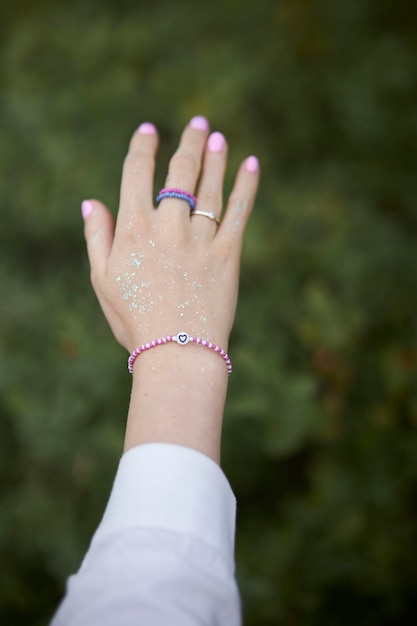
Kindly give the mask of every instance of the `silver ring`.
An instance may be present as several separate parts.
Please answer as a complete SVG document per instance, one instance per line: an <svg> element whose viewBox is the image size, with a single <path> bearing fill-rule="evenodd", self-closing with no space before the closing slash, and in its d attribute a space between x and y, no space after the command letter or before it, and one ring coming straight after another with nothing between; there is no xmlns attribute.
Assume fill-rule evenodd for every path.
<svg viewBox="0 0 417 626"><path fill-rule="evenodd" d="M213 212L209 212L198 210L192 210L191 212L191 216L196 215L200 215L208 218L215 221L218 227L220 223L215 213Z"/></svg>

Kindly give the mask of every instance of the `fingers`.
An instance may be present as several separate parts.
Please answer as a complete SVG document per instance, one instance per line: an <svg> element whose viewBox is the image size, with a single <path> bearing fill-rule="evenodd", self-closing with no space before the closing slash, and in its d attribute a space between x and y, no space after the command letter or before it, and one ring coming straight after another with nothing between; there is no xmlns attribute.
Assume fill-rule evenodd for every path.
<svg viewBox="0 0 417 626"><path fill-rule="evenodd" d="M259 160L254 156L249 156L242 164L239 169L228 203L224 216L217 235L219 239L235 240L236 245L242 242L244 230L253 206L259 182Z"/></svg>
<svg viewBox="0 0 417 626"><path fill-rule="evenodd" d="M144 213L153 210L153 188L155 164L155 157L158 145L158 135L155 126L148 121L140 125L130 141L129 150L124 162L121 187L118 221L123 228L132 221L140 220Z"/></svg>
<svg viewBox="0 0 417 626"><path fill-rule="evenodd" d="M194 193L201 169L203 153L204 163L198 193L196 213L190 217L190 208L184 200L173 198L163 198L157 211L165 221L181 221L191 227L194 233L208 234L211 238L214 234L221 245L221 239L227 249L232 243L239 252L245 227L252 209L259 181L259 163L255 156L248 157L239 169L222 222L218 230L216 220L211 217L221 218L222 194L227 155L227 144L223 134L216 132L211 134L207 141L209 125L205 118L198 116L192 119L183 132L179 146L170 163L166 186ZM122 235L127 228L131 233L132 223L136 224L153 211L153 180L158 139L156 128L151 123L143 123L133 136L124 165L121 189L121 200L116 230ZM107 208L98 201L90 200L83 203L83 214L85 218L85 233L92 274L104 274L115 234L114 220Z"/></svg>
<svg viewBox="0 0 417 626"><path fill-rule="evenodd" d="M96 200L84 200L82 204L82 213L85 223L84 229L93 285L96 286L96 282L102 276L104 276L114 237L114 220L109 210L100 202Z"/></svg>
<svg viewBox="0 0 417 626"><path fill-rule="evenodd" d="M191 213L192 223L194 232L202 234L214 235L217 230L217 224L215 220L198 213L200 211L203 213L213 213L218 220L221 214L223 185L227 155L227 146L225 138L220 132L215 132L210 135L207 143L204 161L203 171L199 187L197 203L196 207L197 213Z"/></svg>
<svg viewBox="0 0 417 626"><path fill-rule="evenodd" d="M208 122L204 117L198 116L192 119L183 132L178 149L174 154L170 161L168 174L164 188L170 188L179 189L194 194L195 189L200 172L202 156L207 139L209 128ZM158 210L165 213L174 212L183 216L184 221L188 221L189 217L189 207L186 201L174 198L163 198L160 203Z"/></svg>

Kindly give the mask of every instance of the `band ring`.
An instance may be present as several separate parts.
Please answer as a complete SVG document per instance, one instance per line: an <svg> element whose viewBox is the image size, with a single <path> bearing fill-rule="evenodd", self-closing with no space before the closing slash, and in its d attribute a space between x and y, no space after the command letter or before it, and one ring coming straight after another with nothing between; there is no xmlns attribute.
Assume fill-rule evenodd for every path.
<svg viewBox="0 0 417 626"><path fill-rule="evenodd" d="M217 226L219 226L220 222L215 213L213 212L208 212L200 210L194 210L191 212L191 216L198 215L206 217L216 222Z"/></svg>
<svg viewBox="0 0 417 626"><path fill-rule="evenodd" d="M190 211L194 211L196 204L197 199L194 195L188 192L178 188L162 188L158 193L156 200L158 206L163 198L173 198L182 200L186 201L189 205Z"/></svg>

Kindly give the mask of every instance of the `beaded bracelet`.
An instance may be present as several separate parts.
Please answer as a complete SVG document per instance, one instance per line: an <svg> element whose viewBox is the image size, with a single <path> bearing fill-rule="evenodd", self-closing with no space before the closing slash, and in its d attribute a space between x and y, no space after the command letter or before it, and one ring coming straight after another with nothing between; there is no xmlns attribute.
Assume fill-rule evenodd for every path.
<svg viewBox="0 0 417 626"><path fill-rule="evenodd" d="M215 344L200 338L196 338L189 335L185 332L181 331L176 335L163 337L142 345L134 350L130 355L128 359L128 371L133 375L133 366L136 359L141 353L157 346L171 342L175 342L180 345L183 346L191 342L201 345L210 349L219 354L223 359L227 367L228 375L232 374L232 363L227 353L221 348Z"/></svg>

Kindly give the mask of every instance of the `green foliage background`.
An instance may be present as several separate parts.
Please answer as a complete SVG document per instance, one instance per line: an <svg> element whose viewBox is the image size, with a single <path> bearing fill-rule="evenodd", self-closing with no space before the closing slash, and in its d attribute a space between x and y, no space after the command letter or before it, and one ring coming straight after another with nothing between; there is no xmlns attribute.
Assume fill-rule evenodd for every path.
<svg viewBox="0 0 417 626"><path fill-rule="evenodd" d="M1 554L0 623L27 626L45 624L60 598L66 577L77 567L103 511L120 454L130 382L125 367L126 353L113 341L90 287L79 207L82 197L98 197L116 210L121 166L129 137L140 121L154 120L162 135L158 184L183 126L193 114L203 114L228 137L231 154L227 190L239 161L251 152L259 155L264 170L259 199L246 237L238 314L230 348L235 368L227 404L223 464L239 500L237 559L246 626L295 625L410 624L415 613L417 386L417 229L415 153L417 135L415 5L412 1L326 0L94 1L24 1L2 4L0 171L0 352L0 548Z"/></svg>

